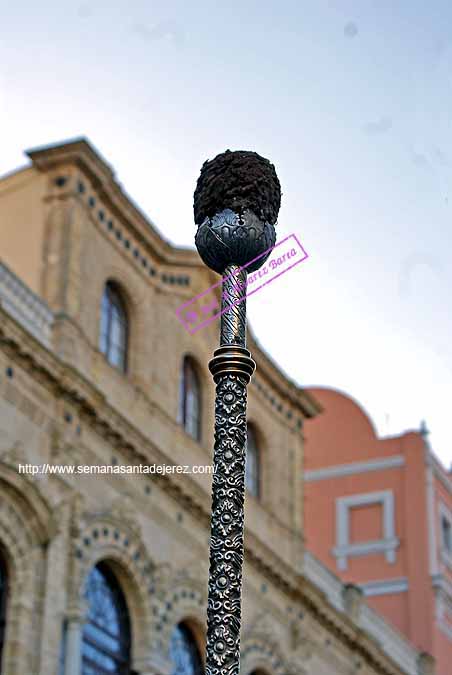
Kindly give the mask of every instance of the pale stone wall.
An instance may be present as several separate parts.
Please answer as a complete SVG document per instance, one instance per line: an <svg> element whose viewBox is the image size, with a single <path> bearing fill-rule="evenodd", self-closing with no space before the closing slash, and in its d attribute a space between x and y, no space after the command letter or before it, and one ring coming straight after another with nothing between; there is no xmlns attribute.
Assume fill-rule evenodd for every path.
<svg viewBox="0 0 452 675"><path fill-rule="evenodd" d="M41 190L43 226L41 248L44 265L39 291L52 313L50 346L33 336L27 323L0 306L0 542L7 555L11 582L2 675L58 675L63 638L67 657L65 675L80 673L80 637L86 610L82 589L91 567L101 560L108 560L126 596L132 623L134 668L141 675L171 675L167 646L173 625L187 620L203 649L207 594L210 493L210 477L196 474L166 476L27 475L18 473L18 464L48 465L175 464L209 464L211 460L214 389L206 365L217 345L217 324L213 324L194 338L185 333L173 314L178 305L213 282L212 275L199 265L193 252L173 249L157 239L150 226L148 233L131 206L124 202L104 165L83 144L75 161L70 160L71 147L63 147L61 162L53 151L33 158L41 170L30 190ZM315 404L285 378L249 338L259 369L249 389L249 418L256 424L262 455L262 500L247 496L241 673L248 675L257 668L267 675L377 675L419 675L418 656L412 649L400 652L400 639L389 627L379 626L379 639L386 637L384 650L357 619L356 603L334 602L335 584L318 572L315 580L305 573L300 507L301 499L302 419L316 411ZM114 278L124 290L131 321L130 369L125 377L109 365L98 349L100 299L105 280ZM203 390L203 423L201 443L193 441L176 422L180 363L187 352L198 362ZM163 276L190 277L190 286L165 281ZM0 215L15 206L0 199ZM122 239L107 227L110 217ZM57 190L55 180L61 175L67 179ZM124 236L130 241L131 250L124 247ZM81 180L85 191L77 191ZM94 194L95 207L88 204ZM140 261L145 257L148 272Z"/></svg>
<svg viewBox="0 0 452 675"><path fill-rule="evenodd" d="M0 181L0 200L2 204L1 210L2 216L0 220L1 252L2 261L8 265L33 291L39 293L41 289L40 285L42 270L42 243L44 239L44 230L45 224L44 213L45 207L42 197L47 188L48 176L37 171L34 166L12 174Z"/></svg>

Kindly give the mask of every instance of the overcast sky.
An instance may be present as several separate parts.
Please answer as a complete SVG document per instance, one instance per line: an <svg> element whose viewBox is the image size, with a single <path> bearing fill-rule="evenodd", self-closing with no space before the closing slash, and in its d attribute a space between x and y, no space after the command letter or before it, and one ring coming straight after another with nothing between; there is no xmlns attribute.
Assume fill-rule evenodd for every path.
<svg viewBox="0 0 452 675"><path fill-rule="evenodd" d="M383 436L428 424L432 447L447 466L452 460L452 447L448 421L452 399L451 235L452 201L452 4L443 1L345 0L286 1L230 0L226 3L173 1L101 0L84 3L17 0L2 8L0 48L0 174L25 163L23 150L85 134L113 166L128 193L175 245L193 245L192 195L202 162L226 149L253 149L274 162L284 191L277 233L282 237L295 231L310 258L248 300L250 319L257 339L297 383L338 387L352 394L368 411Z"/></svg>

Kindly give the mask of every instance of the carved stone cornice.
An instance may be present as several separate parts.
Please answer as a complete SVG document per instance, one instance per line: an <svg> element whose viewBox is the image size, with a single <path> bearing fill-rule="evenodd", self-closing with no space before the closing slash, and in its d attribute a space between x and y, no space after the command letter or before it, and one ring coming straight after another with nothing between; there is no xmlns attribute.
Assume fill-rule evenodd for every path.
<svg viewBox="0 0 452 675"><path fill-rule="evenodd" d="M218 276L203 265L196 250L186 247L174 246L166 240L153 222L143 214L127 194L116 178L114 170L90 142L84 136L69 141L31 149L25 152L36 169L43 172L55 170L58 166L71 165L78 168L88 179L109 210L116 214L141 244L151 252L161 264L182 266L195 269L214 286L218 281ZM323 409L310 393L297 386L279 367L259 344L252 331L248 328L250 346L259 369L264 376L283 398L290 401L305 417L313 417ZM76 192L68 192L65 197L75 196Z"/></svg>
<svg viewBox="0 0 452 675"><path fill-rule="evenodd" d="M154 253L162 262L201 267L198 254L192 249L177 247L173 247L162 235L151 221L142 213L125 192L121 185L116 179L113 169L86 138L81 137L65 143L57 144L29 150L25 152L38 170L45 172L62 165L75 165L85 174L100 197L113 212L120 215L141 242L147 245L151 245Z"/></svg>

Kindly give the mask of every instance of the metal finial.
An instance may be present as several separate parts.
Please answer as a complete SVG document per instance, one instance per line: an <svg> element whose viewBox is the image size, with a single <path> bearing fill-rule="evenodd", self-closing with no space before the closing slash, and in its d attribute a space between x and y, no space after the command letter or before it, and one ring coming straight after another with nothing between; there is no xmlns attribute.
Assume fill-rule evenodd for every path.
<svg viewBox="0 0 452 675"><path fill-rule="evenodd" d="M275 227L281 202L281 188L274 166L266 159L254 152L228 150L203 164L194 195L194 213L195 221L198 226L195 241L199 254L207 266L222 275L230 264L243 266L261 256L246 268L248 273L260 268L269 255L261 255L275 245L276 238Z"/></svg>
<svg viewBox="0 0 452 675"><path fill-rule="evenodd" d="M420 426L420 432L422 436L426 439L430 433L425 420L422 420Z"/></svg>

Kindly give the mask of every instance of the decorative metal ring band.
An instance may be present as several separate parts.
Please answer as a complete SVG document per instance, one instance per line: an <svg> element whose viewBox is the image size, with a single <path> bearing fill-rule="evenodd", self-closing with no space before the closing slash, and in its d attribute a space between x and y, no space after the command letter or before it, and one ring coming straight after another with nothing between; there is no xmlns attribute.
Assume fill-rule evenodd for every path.
<svg viewBox="0 0 452 675"><path fill-rule="evenodd" d="M263 265L276 241L275 226L262 220L249 208L240 214L227 208L211 218L207 217L203 222L199 224L195 239L196 246L201 257L207 266L222 275L228 265L235 264L240 267L246 265L248 273L257 270Z"/></svg>
<svg viewBox="0 0 452 675"><path fill-rule="evenodd" d="M245 348L238 345L228 345L218 348L214 353L214 357L209 363L209 369L213 376L214 380L217 384L224 375L236 375L240 376L245 380L248 385L256 367L255 361L251 358L251 353Z"/></svg>

